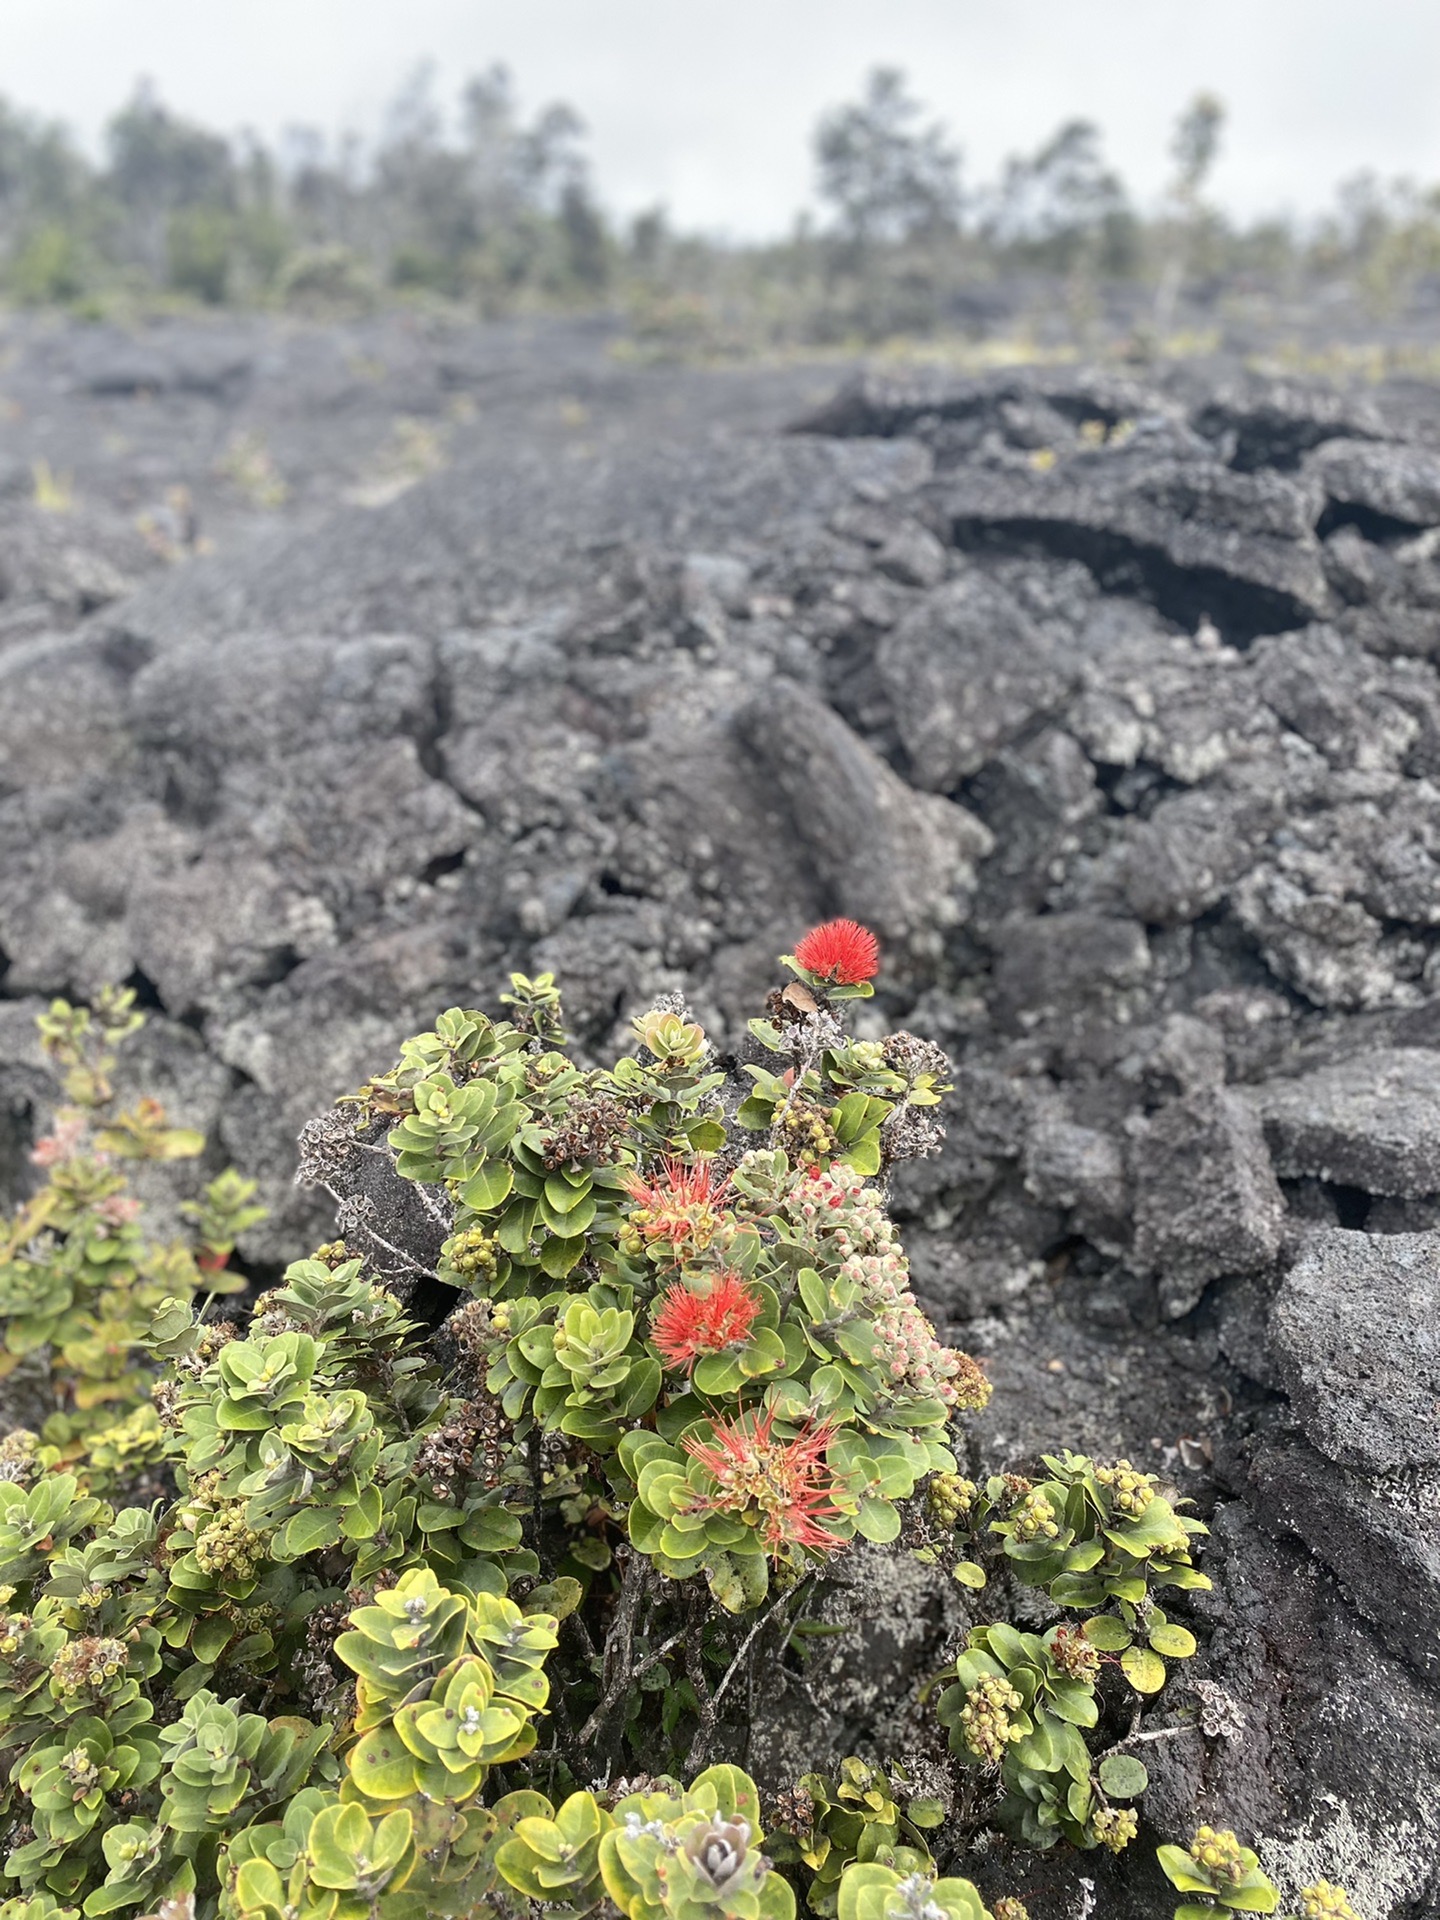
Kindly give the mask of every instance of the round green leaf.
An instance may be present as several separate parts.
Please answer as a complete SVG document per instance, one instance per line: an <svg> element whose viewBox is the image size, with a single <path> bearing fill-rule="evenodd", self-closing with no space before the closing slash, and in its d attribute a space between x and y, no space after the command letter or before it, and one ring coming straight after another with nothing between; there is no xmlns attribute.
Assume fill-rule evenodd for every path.
<svg viewBox="0 0 1440 1920"><path fill-rule="evenodd" d="M383 1800L402 1799L414 1790L416 1781L415 1762L391 1726L387 1725L364 1734L349 1754L350 1774L356 1785L366 1797Z"/></svg>
<svg viewBox="0 0 1440 1920"><path fill-rule="evenodd" d="M570 1175L560 1171L550 1173L544 1184L544 1198L553 1211L563 1214L572 1210L589 1195L591 1183L588 1172Z"/></svg>
<svg viewBox="0 0 1440 1920"><path fill-rule="evenodd" d="M490 1211L500 1206L510 1193L513 1182L513 1170L506 1161L492 1161L482 1165L468 1180L463 1192L464 1204L477 1212Z"/></svg>
<svg viewBox="0 0 1440 1920"><path fill-rule="evenodd" d="M1148 1785L1148 1773L1144 1765L1133 1756L1122 1753L1112 1753L1102 1761L1099 1770L1100 1785L1108 1798L1124 1800L1136 1798L1143 1793Z"/></svg>
<svg viewBox="0 0 1440 1920"><path fill-rule="evenodd" d="M901 1529L901 1517L896 1509L887 1501L867 1496L860 1501L856 1524L858 1532L866 1539L874 1543L883 1544L895 1540Z"/></svg>
<svg viewBox="0 0 1440 1920"><path fill-rule="evenodd" d="M905 1816L912 1825L922 1829L929 1829L942 1825L946 1817L946 1807L940 1800L927 1797L918 1797L905 1805Z"/></svg>
<svg viewBox="0 0 1440 1920"><path fill-rule="evenodd" d="M1183 1627L1173 1624L1153 1627L1149 1635L1150 1646L1158 1653L1173 1658L1189 1658L1197 1652L1197 1643L1193 1634Z"/></svg>
<svg viewBox="0 0 1440 1920"><path fill-rule="evenodd" d="M1279 1892L1262 1871L1252 1869L1238 1885L1227 1890L1223 1897L1225 1904L1233 1910L1252 1913L1271 1914L1279 1904Z"/></svg>
<svg viewBox="0 0 1440 1920"><path fill-rule="evenodd" d="M1086 1621L1082 1628L1085 1638L1100 1652L1121 1652L1130 1646L1133 1637L1130 1631L1120 1619L1113 1615L1099 1615Z"/></svg>
<svg viewBox="0 0 1440 1920"><path fill-rule="evenodd" d="M953 1567L953 1578L964 1587L978 1591L987 1585L987 1577L983 1568L973 1561L962 1560Z"/></svg>
<svg viewBox="0 0 1440 1920"><path fill-rule="evenodd" d="M217 1660L234 1635L234 1624L226 1615L216 1615L202 1619L196 1623L191 1639L191 1649L197 1661L209 1664Z"/></svg>
<svg viewBox="0 0 1440 1920"><path fill-rule="evenodd" d="M1165 1685L1166 1671L1164 1662L1159 1655L1144 1647L1132 1646L1121 1656L1121 1667L1133 1688L1141 1694L1157 1693Z"/></svg>

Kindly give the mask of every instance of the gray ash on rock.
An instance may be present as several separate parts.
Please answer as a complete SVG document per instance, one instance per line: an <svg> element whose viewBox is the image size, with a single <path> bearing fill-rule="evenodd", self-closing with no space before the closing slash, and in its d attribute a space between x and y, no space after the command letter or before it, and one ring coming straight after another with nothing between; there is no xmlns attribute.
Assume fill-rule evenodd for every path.
<svg viewBox="0 0 1440 1920"><path fill-rule="evenodd" d="M651 406L633 432L598 432L589 450L479 445L386 506L350 509L147 576L0 651L0 945L6 957L0 1069L16 1169L36 1076L22 1036L31 1001L143 975L186 1122L207 1126L276 1209L251 1255L286 1259L332 1230L323 1195L291 1186L299 1130L449 1003L487 1001L505 968L559 973L581 1043L599 1053L654 996L681 988L720 1046L733 1046L802 927L836 912L863 918L883 941L885 1010L959 1061L944 1153L906 1169L897 1198L925 1304L991 1367L996 1399L980 1430L986 1458L1018 1465L1057 1444L1128 1456L1163 1473L1212 1520L1214 1592L1195 1601L1205 1683L1244 1708L1228 1738L1198 1716L1149 1750L1151 1819L1171 1838L1201 1819L1263 1837L1276 1867L1343 1880L1372 1920L1436 1914L1440 1875L1440 1506L1432 1320L1440 1233L1440 455L1407 398L1186 374L1155 382L1072 371L862 381L785 433L724 428L723 377L687 376L697 426ZM903 1629L870 1638L910 1683L954 1630L955 1600L917 1582ZM807 1752L879 1732L821 1677ZM1101 1868L1108 1914L1149 1914L1160 1896L1121 1865ZM1072 1892L1082 1864L1054 1860L1033 1873Z"/></svg>

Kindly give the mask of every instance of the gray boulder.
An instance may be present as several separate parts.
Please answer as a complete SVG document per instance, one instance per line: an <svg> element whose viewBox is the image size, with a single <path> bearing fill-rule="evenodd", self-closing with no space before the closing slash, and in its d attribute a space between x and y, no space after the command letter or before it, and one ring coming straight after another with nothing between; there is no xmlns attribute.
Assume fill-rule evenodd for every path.
<svg viewBox="0 0 1440 1920"><path fill-rule="evenodd" d="M1191 620L1205 613L1238 639L1300 625L1324 615L1331 601L1314 529L1320 501L1313 490L1273 473L1241 476L1218 464L1146 457L1147 449L1110 466L1075 463L1046 471L957 472L940 490L940 504L959 545L1030 538L1085 561L1103 580L1136 582L1168 612Z"/></svg>
<svg viewBox="0 0 1440 1920"><path fill-rule="evenodd" d="M1440 1273L1440 1235L1376 1235L1335 1230L1315 1235L1282 1284L1271 1309L1271 1337L1291 1401L1308 1438L1330 1460L1374 1474L1440 1466L1440 1331L1435 1322L1434 1301Z"/></svg>
<svg viewBox="0 0 1440 1920"><path fill-rule="evenodd" d="M1163 1309L1172 1318L1190 1311L1208 1283L1222 1276L1266 1269L1280 1248L1284 1205L1259 1123L1250 1107L1235 1093L1217 1088L1171 1102L1135 1133L1129 1156L1129 1170L1135 1193L1135 1258L1156 1273Z"/></svg>
<svg viewBox="0 0 1440 1920"><path fill-rule="evenodd" d="M1440 1520L1436 1510L1440 1482L1433 1476L1384 1479L1379 1485L1362 1474L1346 1471L1301 1441L1261 1447L1251 1467L1248 1483L1260 1520L1273 1535L1299 1538L1340 1583L1351 1606L1372 1625L1381 1644L1407 1662L1430 1685L1440 1681Z"/></svg>
<svg viewBox="0 0 1440 1920"><path fill-rule="evenodd" d="M756 698L738 717L739 732L754 757L753 777L758 788L774 782L786 804L792 831L809 852L830 904L899 944L934 949L943 932L965 918L977 863L993 849L993 836L980 821L954 802L909 788L823 701L782 679Z"/></svg>
<svg viewBox="0 0 1440 1920"><path fill-rule="evenodd" d="M1440 525L1440 455L1427 449L1378 446L1372 442L1336 439L1319 448L1306 462L1306 471L1324 490L1329 499L1344 507L1359 508L1383 522L1395 522L1418 528Z"/></svg>
<svg viewBox="0 0 1440 1920"><path fill-rule="evenodd" d="M1310 1176L1376 1194L1409 1197L1440 1192L1440 1052L1419 1048L1366 1049L1333 1065L1258 1088L1252 1097L1269 1142L1277 1171L1284 1177Z"/></svg>
<svg viewBox="0 0 1440 1920"><path fill-rule="evenodd" d="M950 791L1061 701L1077 673L1008 593L982 575L967 573L937 589L882 640L877 656L878 671L893 704L898 730L918 784L933 790Z"/></svg>

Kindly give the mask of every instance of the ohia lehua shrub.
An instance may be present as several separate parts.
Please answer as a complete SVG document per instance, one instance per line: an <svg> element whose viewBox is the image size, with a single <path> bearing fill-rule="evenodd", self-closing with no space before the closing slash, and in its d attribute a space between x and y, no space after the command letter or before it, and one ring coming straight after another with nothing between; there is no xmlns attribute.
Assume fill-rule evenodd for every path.
<svg viewBox="0 0 1440 1920"><path fill-rule="evenodd" d="M984 1830L1117 1852L1133 1838L1146 1777L1125 1728L1197 1643L1155 1597L1205 1584L1191 1557L1204 1532L1146 1473L1060 1452L1035 1477L967 1478L967 1420L991 1394L980 1365L942 1342L917 1300L885 1195L890 1168L939 1146L949 1063L922 1037L855 1038L846 1013L871 995L879 955L867 930L842 920L807 934L750 1033L748 1062L725 1062L678 1000L638 1017L633 1050L601 1069L568 1053L554 981L512 976L505 1018L451 1008L323 1123L318 1177L364 1155L417 1204L439 1256L360 1223L256 1295L231 1256L258 1213L249 1184L222 1172L185 1202L186 1235L158 1244L128 1189L127 1163L191 1159L204 1145L148 1102L118 1105L115 1052L141 1017L124 991L46 1014L41 1037L63 1076L64 1103L35 1152L38 1186L0 1236L0 1376L27 1419L0 1441L0 1796L9 1920L133 1913L185 1920L413 1920L443 1914L620 1911L632 1920L790 1920L800 1907L842 1920L984 1920L980 1892L950 1871ZM980 1625L935 1683L936 1754L947 1733L957 1768L859 1756L761 1792L744 1768L745 1704L758 1672L800 1685L830 1567L863 1542L945 1565L973 1595L1029 1587L1049 1626ZM1258 1884L1203 1841L1167 1870L1194 1910L1242 1906Z"/></svg>

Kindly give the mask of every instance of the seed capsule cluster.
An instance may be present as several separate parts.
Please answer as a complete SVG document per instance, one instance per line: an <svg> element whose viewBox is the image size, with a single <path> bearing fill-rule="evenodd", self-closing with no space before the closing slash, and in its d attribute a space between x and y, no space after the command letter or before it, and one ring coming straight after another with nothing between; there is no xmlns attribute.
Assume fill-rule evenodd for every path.
<svg viewBox="0 0 1440 1920"><path fill-rule="evenodd" d="M827 1115L818 1108L795 1104L781 1115L778 1127L779 1143L786 1151L793 1164L804 1166L824 1166L838 1151L839 1141Z"/></svg>
<svg viewBox="0 0 1440 1920"><path fill-rule="evenodd" d="M243 1507L236 1506L215 1515L196 1536L194 1551L196 1564L203 1573L222 1579L247 1579L253 1576L267 1558L262 1538L245 1524Z"/></svg>
<svg viewBox="0 0 1440 1920"><path fill-rule="evenodd" d="M808 1833L814 1825L816 1806L813 1796L804 1787L798 1785L779 1790L775 1796L769 1823L772 1828L795 1835Z"/></svg>
<svg viewBox="0 0 1440 1920"><path fill-rule="evenodd" d="M1136 1836L1138 1829L1138 1817L1132 1809L1100 1808L1092 1815L1093 1830L1101 1845L1113 1854L1121 1853Z"/></svg>
<svg viewBox="0 0 1440 1920"><path fill-rule="evenodd" d="M1302 1920L1360 1920L1345 1889L1337 1885L1321 1880L1303 1889L1301 1895Z"/></svg>
<svg viewBox="0 0 1440 1920"><path fill-rule="evenodd" d="M978 1496L978 1488L974 1482L952 1473L939 1473L932 1477L926 1489L926 1504L928 1517L940 1525L953 1528L969 1515Z"/></svg>
<svg viewBox="0 0 1440 1920"><path fill-rule="evenodd" d="M114 1639L88 1636L70 1641L58 1651L53 1662L51 1680L52 1688L58 1697L83 1692L97 1697L107 1681L123 1671L128 1663L128 1650L123 1642Z"/></svg>
<svg viewBox="0 0 1440 1920"><path fill-rule="evenodd" d="M479 1280L483 1283L492 1282L499 1268L500 1252L495 1236L477 1228L452 1236L447 1242L442 1255L444 1265L467 1281Z"/></svg>
<svg viewBox="0 0 1440 1920"><path fill-rule="evenodd" d="M1057 1666L1070 1678L1092 1684L1099 1674L1101 1662L1099 1651L1082 1631L1062 1626L1056 1632L1050 1646L1051 1655Z"/></svg>
<svg viewBox="0 0 1440 1920"><path fill-rule="evenodd" d="M1128 1460L1122 1459L1112 1466L1096 1468L1096 1480L1110 1489L1113 1508L1116 1514L1137 1518L1146 1510L1154 1496L1155 1478L1134 1468Z"/></svg>
<svg viewBox="0 0 1440 1920"><path fill-rule="evenodd" d="M1011 1716L1022 1708L1022 1697L1010 1682L999 1676L986 1676L971 1691L959 1716L965 1744L976 1757L992 1765L998 1765L1004 1756L1006 1747L1024 1737L1024 1730L1013 1723Z"/></svg>
<svg viewBox="0 0 1440 1920"><path fill-rule="evenodd" d="M1026 1495L1012 1516L1013 1537L1018 1541L1029 1542L1043 1538L1052 1539L1058 1536L1059 1527L1054 1508L1043 1491L1036 1489Z"/></svg>
<svg viewBox="0 0 1440 1920"><path fill-rule="evenodd" d="M1238 1838L1232 1830L1217 1830L1203 1825L1197 1830L1189 1849L1193 1860L1218 1884L1236 1885L1244 1878L1247 1870Z"/></svg>

